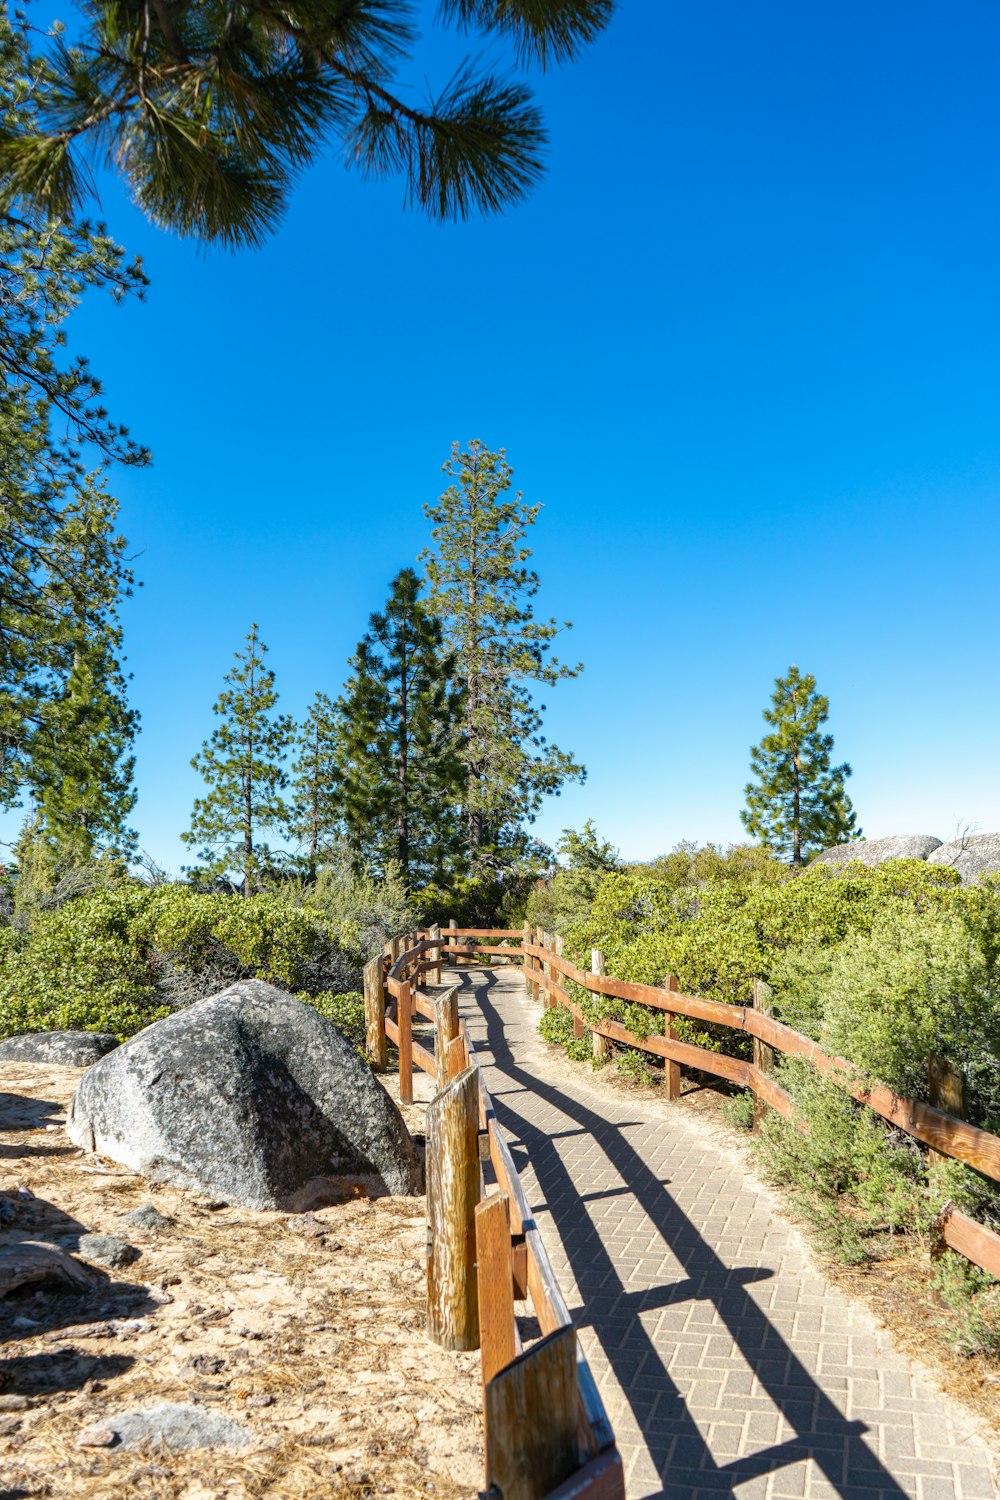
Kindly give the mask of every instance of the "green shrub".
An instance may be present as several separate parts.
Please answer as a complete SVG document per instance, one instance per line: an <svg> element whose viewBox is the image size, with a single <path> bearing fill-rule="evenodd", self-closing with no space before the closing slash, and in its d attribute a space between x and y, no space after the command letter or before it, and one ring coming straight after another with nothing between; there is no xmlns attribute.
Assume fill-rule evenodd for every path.
<svg viewBox="0 0 1000 1500"><path fill-rule="evenodd" d="M886 1129L882 1121L804 1063L785 1061L780 1069L780 1080L793 1096L804 1134L776 1113L768 1113L754 1138L762 1165L773 1181L787 1188L800 1213L814 1225L822 1246L849 1263L883 1252L896 1234L926 1231L933 1215L925 1190L926 1180L923 1158L915 1143Z"/></svg>
<svg viewBox="0 0 1000 1500"><path fill-rule="evenodd" d="M367 1057L365 1012L363 994L356 992L337 995L328 993L313 996L301 992L298 998L314 1007L342 1033L362 1057Z"/></svg>
<svg viewBox="0 0 1000 1500"><path fill-rule="evenodd" d="M550 1043L564 1047L573 1038L573 1023L571 1014L562 1007L546 1008L543 1011L538 1023L538 1030L543 1039Z"/></svg>
<svg viewBox="0 0 1000 1500"><path fill-rule="evenodd" d="M724 1119L732 1126L742 1130L749 1131L753 1128L755 1116L755 1098L750 1090L742 1090L736 1094L725 1100L721 1107L721 1113Z"/></svg>
<svg viewBox="0 0 1000 1500"><path fill-rule="evenodd" d="M931 1281L932 1287L951 1316L943 1326L947 1339L962 1353L968 1356L983 1355L993 1358L1000 1358L1000 1284L988 1273L972 1265L963 1258L946 1250L938 1259Z"/></svg>
<svg viewBox="0 0 1000 1500"><path fill-rule="evenodd" d="M1000 1092L984 1064L1000 1055L1000 1014L991 974L980 944L960 915L950 912L920 913L903 909L877 916L866 933L853 935L840 946L825 978L821 1040L828 1050L847 1057L866 1072L909 1098L927 1098L927 1057L938 1052L964 1070L973 1072L989 1106L1000 1108Z"/></svg>
<svg viewBox="0 0 1000 1500"><path fill-rule="evenodd" d="M344 949L315 912L297 908L278 895L262 894L249 899L217 893L204 894L178 883L147 889L128 882L115 889L77 898L56 910L36 912L26 933L0 928L0 1031L6 1034L47 1029L108 1030L123 1039L181 1005L213 993L240 978L260 978L292 991L344 993L355 988L358 976L356 957Z"/></svg>

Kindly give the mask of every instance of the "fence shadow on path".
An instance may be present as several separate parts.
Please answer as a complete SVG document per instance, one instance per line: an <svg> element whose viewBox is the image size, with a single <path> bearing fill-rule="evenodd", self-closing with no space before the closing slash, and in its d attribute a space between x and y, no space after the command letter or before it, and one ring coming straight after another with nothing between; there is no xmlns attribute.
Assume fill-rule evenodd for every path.
<svg viewBox="0 0 1000 1500"><path fill-rule="evenodd" d="M775 1274L764 1266L728 1267L622 1132L630 1122L614 1123L520 1066L513 1056L493 996L495 977L489 970L462 971L460 998L474 998L477 1012L466 1013L481 1061L489 1067L488 1052L505 1081L492 1080L491 1091L499 1122L527 1156L557 1227L580 1293L583 1311L578 1323L592 1328L628 1401L661 1480L661 1494L670 1498L734 1495L736 1487L809 1458L842 1500L910 1500L909 1494L862 1441L867 1425L845 1417L748 1293L747 1287ZM687 1300L710 1304L774 1406L795 1435L737 1459L717 1458L696 1423L640 1316ZM629 1289L586 1210L591 1196L620 1196L624 1212L631 1196L680 1267L684 1278L650 1288ZM580 1193L558 1152L557 1141L575 1133L592 1136L624 1185L595 1195ZM527 1099L542 1101L566 1121L548 1132L523 1112ZM755 1401L733 1394L732 1411L736 1419ZM773 1409L758 1397L760 1408Z"/></svg>

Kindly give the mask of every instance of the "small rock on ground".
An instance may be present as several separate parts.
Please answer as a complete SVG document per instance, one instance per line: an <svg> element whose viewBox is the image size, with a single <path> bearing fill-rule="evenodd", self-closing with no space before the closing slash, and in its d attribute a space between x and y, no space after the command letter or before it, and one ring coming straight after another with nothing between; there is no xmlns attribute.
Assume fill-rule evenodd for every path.
<svg viewBox="0 0 1000 1500"><path fill-rule="evenodd" d="M251 1441L250 1434L242 1426L220 1413L209 1411L195 1405L182 1403L160 1403L145 1409L122 1413L106 1419L106 1425L114 1430L123 1448L136 1447L146 1442L161 1445L175 1453L201 1448L244 1447Z"/></svg>
<svg viewBox="0 0 1000 1500"><path fill-rule="evenodd" d="M154 1233L160 1233L174 1227L175 1221L171 1218L163 1214L151 1203L146 1203L129 1213L126 1217L126 1222L135 1227Z"/></svg>
<svg viewBox="0 0 1000 1500"><path fill-rule="evenodd" d="M65 1066L88 1067L119 1045L117 1037L113 1034L83 1031L53 1031L10 1036L0 1040L0 1061L54 1064Z"/></svg>
<svg viewBox="0 0 1000 1500"><path fill-rule="evenodd" d="M116 1236L89 1233L81 1236L78 1245L78 1254L86 1260L93 1261L113 1269L119 1269L129 1265L138 1259L141 1253L136 1247Z"/></svg>

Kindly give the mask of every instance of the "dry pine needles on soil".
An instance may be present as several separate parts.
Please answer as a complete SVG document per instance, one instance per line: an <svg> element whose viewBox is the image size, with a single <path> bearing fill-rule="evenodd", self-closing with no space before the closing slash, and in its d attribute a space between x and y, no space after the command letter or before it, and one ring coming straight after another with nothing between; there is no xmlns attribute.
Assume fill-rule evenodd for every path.
<svg viewBox="0 0 1000 1500"><path fill-rule="evenodd" d="M0 1186L9 1221L0 1225L0 1247L25 1240L59 1242L72 1253L83 1232L118 1235L142 1253L119 1271L96 1268L94 1288L85 1294L28 1285L0 1302L0 1468L5 1489L30 1497L148 1497L152 1500L309 1500L313 1496L473 1496L482 1482L482 1435L478 1356L445 1353L424 1336L424 1201L359 1195L301 1216L221 1207L80 1153L65 1137L61 1121L81 1070L4 1063L0 1068ZM176 1402L230 1418L247 1434L247 1446L168 1452L161 1446L80 1446L80 1435L98 1437L121 1412ZM128 1215L149 1202L170 1223L153 1228L130 1223ZM407 1123L421 1129L421 1109Z"/></svg>

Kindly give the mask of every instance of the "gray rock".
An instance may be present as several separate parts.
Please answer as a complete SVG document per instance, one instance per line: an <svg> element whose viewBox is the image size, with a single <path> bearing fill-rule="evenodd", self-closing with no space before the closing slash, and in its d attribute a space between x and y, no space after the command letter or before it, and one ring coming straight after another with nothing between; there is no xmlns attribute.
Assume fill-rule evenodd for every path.
<svg viewBox="0 0 1000 1500"><path fill-rule="evenodd" d="M83 1067L90 1066L119 1045L117 1037L111 1034L83 1031L51 1031L10 1036L0 1040L0 1062L9 1061L41 1063Z"/></svg>
<svg viewBox="0 0 1000 1500"><path fill-rule="evenodd" d="M139 1258L141 1253L136 1247L116 1236L88 1233L80 1237L77 1248L78 1254L86 1260L104 1265L112 1269L120 1269L131 1264Z"/></svg>
<svg viewBox="0 0 1000 1500"><path fill-rule="evenodd" d="M152 1203L147 1203L126 1215L126 1222L140 1229L153 1233L160 1233L174 1227L175 1221L171 1218L162 1214Z"/></svg>
<svg viewBox="0 0 1000 1500"><path fill-rule="evenodd" d="M114 1432L122 1448L133 1448L148 1442L176 1453L202 1448L239 1448L251 1443L251 1437L245 1428L221 1413L207 1410L192 1404L163 1402L144 1409L131 1411L106 1418L101 1422Z"/></svg>
<svg viewBox="0 0 1000 1500"><path fill-rule="evenodd" d="M295 1208L305 1187L318 1178L357 1173L375 1174L391 1194L412 1194L422 1190L422 1172L419 1154L394 1103L340 1032L314 1009L262 981L245 981L150 1026L94 1066L82 1078L70 1108L66 1130L74 1142L157 1180L197 1190L227 1203L253 1209Z"/></svg>
<svg viewBox="0 0 1000 1500"><path fill-rule="evenodd" d="M928 862L958 869L963 884L973 883L980 875L1000 871L1000 832L990 834L968 835L939 846L929 858Z"/></svg>
<svg viewBox="0 0 1000 1500"><path fill-rule="evenodd" d="M941 845L941 840L929 835L894 835L875 840L857 840L829 848L814 857L811 863L842 865L857 861L868 867L876 867L890 860L901 859L929 859Z"/></svg>

